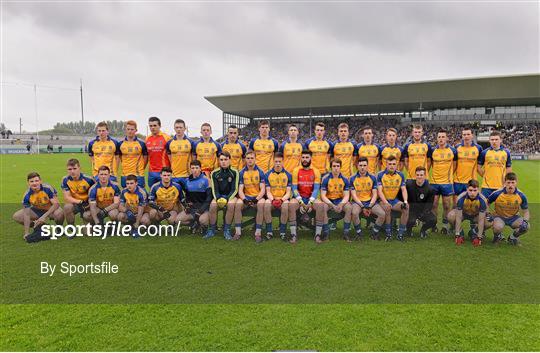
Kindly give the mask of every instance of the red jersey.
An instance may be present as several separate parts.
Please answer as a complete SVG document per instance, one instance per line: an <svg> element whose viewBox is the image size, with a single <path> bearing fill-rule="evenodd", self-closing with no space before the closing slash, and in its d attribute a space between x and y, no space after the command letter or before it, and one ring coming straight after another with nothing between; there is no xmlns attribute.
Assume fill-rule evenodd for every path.
<svg viewBox="0 0 540 353"><path fill-rule="evenodd" d="M160 172L164 166L170 166L170 162L168 157L166 153L166 144L171 138L166 134L161 132L157 136L149 135L146 139L146 145L148 153L149 167L149 172Z"/></svg>
<svg viewBox="0 0 540 353"><path fill-rule="evenodd" d="M310 198L312 195L316 184L320 184L321 180L321 175L318 169L315 169L311 167L308 169L304 169L301 165L293 170L292 177L292 181L293 187L296 187L299 195L304 198Z"/></svg>

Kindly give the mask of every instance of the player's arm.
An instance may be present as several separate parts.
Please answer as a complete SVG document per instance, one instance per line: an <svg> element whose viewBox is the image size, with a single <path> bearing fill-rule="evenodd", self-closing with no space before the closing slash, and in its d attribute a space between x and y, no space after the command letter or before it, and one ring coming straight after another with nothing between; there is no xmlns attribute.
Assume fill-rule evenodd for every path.
<svg viewBox="0 0 540 353"><path fill-rule="evenodd" d="M83 201L77 199L72 196L71 191L62 190L63 192L63 196L65 204L66 203L76 204L80 204L84 202Z"/></svg>
<svg viewBox="0 0 540 353"><path fill-rule="evenodd" d="M237 170L233 169L231 169L231 170L234 175L233 182L232 180L233 186L233 187L230 193L230 194L225 197L228 201L232 200L237 194L239 190L239 173Z"/></svg>
<svg viewBox="0 0 540 353"><path fill-rule="evenodd" d="M321 200L325 203L330 206L333 206L332 202L327 198L327 190L323 188L320 193L321 197Z"/></svg>
<svg viewBox="0 0 540 353"><path fill-rule="evenodd" d="M381 201L382 205L386 208L388 208L390 207L390 203L387 200L384 194L383 187L382 185L378 185L377 188L378 196Z"/></svg>
<svg viewBox="0 0 540 353"><path fill-rule="evenodd" d="M485 226L486 216L486 212L479 212L478 217L478 236L480 236L483 234Z"/></svg>
<svg viewBox="0 0 540 353"><path fill-rule="evenodd" d="M93 220L95 224L99 224L98 214L99 210L97 206L97 204L95 200L91 200L89 203L90 207L90 212Z"/></svg>
<svg viewBox="0 0 540 353"><path fill-rule="evenodd" d="M361 203L361 202L358 197L357 193L354 186L354 179L351 179L351 191L350 196L353 202L354 202L360 205Z"/></svg>
<svg viewBox="0 0 540 353"><path fill-rule="evenodd" d="M478 158L477 167L478 174L483 177L484 177L485 171L484 167L485 159L485 155L487 151L488 150L483 150L480 154Z"/></svg>
<svg viewBox="0 0 540 353"><path fill-rule="evenodd" d="M273 194L272 196L271 188L270 184L269 179L270 172L268 172L266 176L265 174L265 182L266 186L265 191L266 189L266 195L268 199L268 200L273 201L274 199Z"/></svg>
<svg viewBox="0 0 540 353"><path fill-rule="evenodd" d="M506 150L507 155L506 166L506 174L512 172L512 163L510 151ZM504 179L503 182L504 184Z"/></svg>
<svg viewBox="0 0 540 353"><path fill-rule="evenodd" d="M483 165L478 164L477 167L477 171L479 175L483 177L484 175L484 169Z"/></svg>
<svg viewBox="0 0 540 353"><path fill-rule="evenodd" d="M217 200L222 197L219 191L218 183L216 175L216 170L215 170L213 171L212 171L210 176L211 178L211 185L212 195L214 200ZM217 171L219 172L220 170L218 169Z"/></svg>
<svg viewBox="0 0 540 353"><path fill-rule="evenodd" d="M238 197L243 201L246 197L244 191L244 173L242 172L239 177L238 193Z"/></svg>
<svg viewBox="0 0 540 353"><path fill-rule="evenodd" d="M258 201L264 197L266 191L265 184L265 176L263 172L259 171L259 179L260 181L259 186L260 190L257 196L256 195L256 200Z"/></svg>
<svg viewBox="0 0 540 353"><path fill-rule="evenodd" d="M403 200L403 202L406 204L408 204L408 193L406 188L404 184L403 186L402 184L401 189Z"/></svg>

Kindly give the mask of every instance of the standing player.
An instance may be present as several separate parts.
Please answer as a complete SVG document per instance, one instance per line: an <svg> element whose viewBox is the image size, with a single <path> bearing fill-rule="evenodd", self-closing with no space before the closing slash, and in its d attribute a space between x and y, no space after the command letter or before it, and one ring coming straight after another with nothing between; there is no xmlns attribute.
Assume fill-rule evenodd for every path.
<svg viewBox="0 0 540 353"><path fill-rule="evenodd" d="M121 182L121 187L126 187L126 176L131 175L135 175L137 178L137 184L141 187L145 187L144 171L148 162L148 154L146 144L136 136L137 130L137 122L130 120L125 123L125 129L126 137L122 140L118 142L119 156L122 169Z"/></svg>
<svg viewBox="0 0 540 353"><path fill-rule="evenodd" d="M64 214L59 204L56 191L52 186L43 183L39 174L35 172L27 174L27 182L29 187L23 198L23 208L13 214L13 219L20 224L24 225L24 235L25 241L30 233L30 228L37 228L46 223L51 218L59 225L63 223L64 218Z"/></svg>
<svg viewBox="0 0 540 353"><path fill-rule="evenodd" d="M517 188L517 175L512 172L506 174L504 183L504 187L490 194L488 201L490 204L494 204L495 214L494 212L493 229L494 237L493 242L498 243L505 239L502 234L505 225L511 227L513 231L512 235L508 238L508 242L513 245L518 245L519 241L518 238L529 230L529 225L530 213L528 209L528 204L526 196ZM523 210L523 216L520 216L519 209Z"/></svg>
<svg viewBox="0 0 540 353"><path fill-rule="evenodd" d="M277 140L269 136L270 130L270 125L268 121L264 120L259 122L259 137L251 140L249 144L249 149L255 152L257 166L265 173L272 168L273 164L273 157L274 153L278 151L279 146Z"/></svg>
<svg viewBox="0 0 540 353"><path fill-rule="evenodd" d="M333 144L325 138L325 124L319 121L315 126L315 137L310 138L305 142L304 149L308 150L312 153L311 162L314 168L318 170L321 175L323 175L327 173L329 169L329 162L330 156L333 152Z"/></svg>
<svg viewBox="0 0 540 353"><path fill-rule="evenodd" d="M385 229L386 237L385 241L390 241L392 238L391 215L392 211L396 211L401 213L400 222L397 239L403 242L408 218L408 198L404 175L397 170L398 162L396 156L391 155L386 160L386 170L380 172L377 177L377 181L378 195L380 199L381 205L385 212ZM380 228L376 223L373 229L374 234L374 238L378 238ZM400 190L402 195L403 201L399 201L398 197Z"/></svg>
<svg viewBox="0 0 540 353"><path fill-rule="evenodd" d="M111 172L111 180L116 182L116 174L118 170L119 159L118 154L119 156L118 142L111 138L110 139L108 125L106 122L101 122L96 125L96 130L98 135L95 139L90 141L88 145L88 151L91 161L93 171L92 174L97 181L98 171L101 166L107 166Z"/></svg>
<svg viewBox="0 0 540 353"><path fill-rule="evenodd" d="M440 129L437 135L437 145L432 152L432 170L431 183L434 193L433 213L437 216L438 212L438 206L440 197L442 197L443 211L442 221L443 225L441 232L443 234L449 234L449 225L447 217L448 213L451 209L451 205L454 193L453 188L453 179L454 171L456 168L457 152L453 147L448 144L448 138L446 130Z"/></svg>
<svg viewBox="0 0 540 353"><path fill-rule="evenodd" d="M228 129L226 142L225 140L221 146L222 150L228 152L231 156L231 167L237 170L241 170L244 166L244 162L245 154L247 150L245 145L238 139L238 127L234 125L229 125Z"/></svg>
<svg viewBox="0 0 540 353"><path fill-rule="evenodd" d="M170 161L173 174L172 177L174 182L179 183L188 177L190 170L190 164L192 156L195 152L195 143L185 135L186 127L184 120L180 119L176 119L174 123L175 136L166 143L166 152Z"/></svg>
<svg viewBox="0 0 540 353"><path fill-rule="evenodd" d="M430 184L427 180L427 169L422 166L417 166L415 172L415 180L408 179L406 182L407 195L409 203L409 212L407 226L407 235L412 237L412 230L418 220L423 223L420 232L420 238L427 238L427 230L432 228L436 225L437 221L435 214L432 211L434 199L434 192Z"/></svg>
<svg viewBox="0 0 540 353"><path fill-rule="evenodd" d="M460 194L457 199L456 208L449 212L448 217L449 222L454 225L455 233L455 243L460 246L464 241L464 233L462 229L462 222L467 220L470 221L471 226L471 230L469 233L474 246L480 246L481 244L486 223L486 215L488 203L484 196L480 194L478 181L471 179L467 185L466 191Z"/></svg>
<svg viewBox="0 0 540 353"><path fill-rule="evenodd" d="M272 210L275 209L280 211L280 218L279 231L281 240L286 240L286 227L288 219L289 205L289 200L291 196L292 176L283 167L283 155L281 152L277 152L274 157L274 168L265 175L265 186L267 199L264 206L264 220L267 226L267 232L268 230L268 225L272 226Z"/></svg>
<svg viewBox="0 0 540 353"><path fill-rule="evenodd" d="M301 155L303 148L302 144L298 140L299 131L297 125L291 124L288 129L288 139L285 140L280 147L279 150L283 155L283 167L288 173L292 173L300 164Z"/></svg>
<svg viewBox="0 0 540 353"><path fill-rule="evenodd" d="M161 122L159 118L155 117L150 117L148 121L149 127L151 134L147 137L145 142L147 148L149 168L148 171L148 186L151 188L155 183L159 182L162 168L166 166L170 166L170 162L167 156L165 148L167 141L171 139L168 135L160 131L161 127Z"/></svg>
<svg viewBox="0 0 540 353"><path fill-rule="evenodd" d="M263 171L255 164L255 153L251 150L246 153L246 166L240 171L239 178L238 199L235 206L235 237L241 236L242 212L244 208L252 209L256 211L256 220L255 239L257 243L261 242L262 223L264 219L265 191L265 177ZM271 239L272 233L272 223L267 224L267 237Z"/></svg>
<svg viewBox="0 0 540 353"><path fill-rule="evenodd" d="M315 216L318 226L316 227L315 242L321 243L322 224L324 216L323 202L318 199L320 188L321 176L319 170L311 165L311 160L312 152L308 150L303 150L301 158L301 166L296 168L292 174L292 191L294 199L291 199L289 207L289 222L291 234L291 243L297 243L297 231L296 212L299 210L302 215L307 215L308 220L310 212L315 211Z"/></svg>
<svg viewBox="0 0 540 353"><path fill-rule="evenodd" d="M432 151L431 147L427 142L423 141L423 129L422 125L414 125L412 132L412 141L404 146L403 151L403 158L405 167L407 171L408 179L415 179L416 167L422 167L426 170L429 170L431 166L431 155Z"/></svg>
<svg viewBox="0 0 540 353"><path fill-rule="evenodd" d="M367 158L368 162L368 171L371 175L375 175L379 170L379 163L380 147L373 143L373 131L371 127L368 126L363 128L363 143L361 143L357 146L358 152L358 156Z"/></svg>
<svg viewBox="0 0 540 353"><path fill-rule="evenodd" d="M481 152L478 162L478 172L484 178L481 193L487 198L494 191L503 187L505 175L512 171L511 164L512 163L511 158L510 151L503 146L502 143L501 133L497 131L493 131L490 135L489 139L490 143L490 147Z"/></svg>
<svg viewBox="0 0 540 353"><path fill-rule="evenodd" d="M189 177L181 180L181 186L185 194L185 206L178 216L177 221L183 223L193 222L193 229L195 230L199 228L199 226L207 227L209 223L209 215L208 211L212 200L212 191L208 180L202 172L201 167L201 163L197 159L190 162L190 173Z"/></svg>
<svg viewBox="0 0 540 353"><path fill-rule="evenodd" d="M160 181L154 184L152 187L148 198L150 207L152 208L149 213L150 220L159 224L162 220L166 220L170 225L175 224L179 210L179 204L182 199L182 190L180 185L172 181L172 169L169 167L163 167L160 174Z"/></svg>
<svg viewBox="0 0 540 353"><path fill-rule="evenodd" d="M214 170L210 176L210 180L212 189L213 199L210 204L209 215L209 220L210 226L204 238L207 239L215 236L218 209L225 209L224 234L225 240L238 240L240 236L231 237L230 232L230 226L233 220L236 201L235 197L238 191L239 175L238 171L230 166L230 154L227 152L221 152L218 158L219 162L219 168ZM236 232L241 232L241 228L236 227Z"/></svg>
<svg viewBox="0 0 540 353"><path fill-rule="evenodd" d="M98 181L89 189L89 200L91 216L94 224L103 224L106 217L109 217L112 222L118 220L118 208L120 201L119 197L120 195L120 190L117 184L111 180L110 169L106 166L101 166L98 171Z"/></svg>
<svg viewBox="0 0 540 353"><path fill-rule="evenodd" d="M381 162L380 170L385 172L386 168L386 162L390 156L394 156L396 159L398 164L397 165L398 170L402 170L403 166L402 161L403 149L397 143L397 130L394 128L389 128L386 133L386 144L382 145L379 152L380 156L380 164Z"/></svg>
<svg viewBox="0 0 540 353"><path fill-rule="evenodd" d="M385 212L379 204L377 204L377 182L375 176L368 173L369 163L367 157L359 157L358 164L358 171L350 180L352 211L352 218L356 231L356 238L360 239L362 233L360 216L368 219L373 214L376 218L376 222L379 230L385 221Z"/></svg>
<svg viewBox="0 0 540 353"><path fill-rule="evenodd" d="M138 234L136 232L139 226L142 224L146 226L150 225L150 219L149 214L145 212L147 200L148 199L146 191L138 185L138 177L134 175L128 175L125 180L126 186L121 192L120 197L120 201L118 219L120 222L132 224L135 231L134 235Z"/></svg>
<svg viewBox="0 0 540 353"><path fill-rule="evenodd" d="M210 123L203 123L201 126L201 136L200 140L195 143L195 149L196 159L201 162L201 168L203 173L209 178L211 172L218 167L218 156L221 152L221 146L211 138L212 130Z"/></svg>
<svg viewBox="0 0 540 353"><path fill-rule="evenodd" d="M358 151L357 144L349 139L349 127L347 123L341 123L338 127L338 141L334 144L333 151L333 155L334 159L338 159L342 162L341 173L344 177L348 179L354 173L355 161L358 155Z"/></svg>
<svg viewBox="0 0 540 353"><path fill-rule="evenodd" d="M323 240L327 239L329 235L328 219L330 218L328 212L330 211L332 216L344 217L343 237L346 241L350 241L349 235L350 231L351 215L351 205L349 202L349 190L350 188L348 179L343 176L341 172L342 161L338 159L333 159L330 163L331 167L331 172L326 175L322 180L321 187L321 199L323 202L323 222L322 226L323 236Z"/></svg>
<svg viewBox="0 0 540 353"><path fill-rule="evenodd" d="M474 142L473 137L473 133L471 128L464 128L462 131L462 141L456 146L457 156L457 161L454 176L454 185L455 201L457 201L457 197L467 190L467 185L470 180L477 180L477 166L479 157L482 151L482 147Z"/></svg>
<svg viewBox="0 0 540 353"><path fill-rule="evenodd" d="M83 220L89 223L92 219L89 209L89 205L88 201L89 195L89 189L95 184L95 180L85 175L81 171L80 164L77 159L69 159L67 162L67 169L68 175L63 178L61 186L63 192L64 204L64 214L67 224L73 225L75 222L75 216L78 212L83 219Z"/></svg>

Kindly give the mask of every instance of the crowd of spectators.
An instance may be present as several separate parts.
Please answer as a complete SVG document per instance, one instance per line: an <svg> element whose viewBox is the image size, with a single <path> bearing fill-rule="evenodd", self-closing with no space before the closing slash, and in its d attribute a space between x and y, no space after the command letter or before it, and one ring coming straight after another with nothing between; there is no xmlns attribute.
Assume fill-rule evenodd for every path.
<svg viewBox="0 0 540 353"><path fill-rule="evenodd" d="M472 128L475 136L488 135L493 129L502 132L503 144L514 153L540 153L540 146L538 142L540 137L540 122L535 123L507 124L499 123L495 126L481 125L477 123L444 126L428 124L423 124L426 141L432 145L436 145L436 133L443 127L448 133L449 143L455 146L461 139L461 131L466 126ZM357 142L362 142L362 130L366 125L373 128L375 144L385 144L385 131L392 126L398 130L398 144L403 145L411 140L412 123L402 124L399 118L385 118L353 119L342 120L342 119L323 120L326 126L326 137L332 141L338 140L337 128L340 123L345 122L349 124L350 137ZM271 121L271 136L275 138L280 142L286 139L289 122L281 122ZM258 135L257 120L240 130L240 138L247 142ZM312 121L311 127L309 122L294 123L300 130L300 138L303 142L312 136L316 121Z"/></svg>

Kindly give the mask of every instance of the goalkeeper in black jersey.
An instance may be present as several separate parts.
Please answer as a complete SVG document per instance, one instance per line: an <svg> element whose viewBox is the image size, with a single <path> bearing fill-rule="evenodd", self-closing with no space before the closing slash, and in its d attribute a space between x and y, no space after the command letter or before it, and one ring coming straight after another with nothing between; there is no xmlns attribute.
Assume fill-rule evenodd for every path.
<svg viewBox="0 0 540 353"><path fill-rule="evenodd" d="M210 176L213 198L210 204L209 215L209 220L210 226L204 238L208 239L214 236L216 231L217 215L219 209L225 209L224 237L228 240L232 239L230 228L233 219L234 213L235 197L238 190L239 175L238 171L230 167L231 157L228 152L221 152L218 157L219 161L219 168L213 171Z"/></svg>
<svg viewBox="0 0 540 353"><path fill-rule="evenodd" d="M189 177L180 179L180 183L185 196L184 209L178 216L177 220L184 224L193 222L193 231L197 230L201 226L206 227L209 223L209 207L213 197L209 181L202 172L200 160L194 160L190 162L190 173Z"/></svg>

